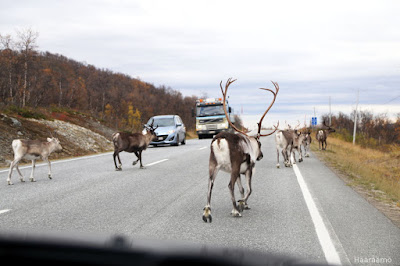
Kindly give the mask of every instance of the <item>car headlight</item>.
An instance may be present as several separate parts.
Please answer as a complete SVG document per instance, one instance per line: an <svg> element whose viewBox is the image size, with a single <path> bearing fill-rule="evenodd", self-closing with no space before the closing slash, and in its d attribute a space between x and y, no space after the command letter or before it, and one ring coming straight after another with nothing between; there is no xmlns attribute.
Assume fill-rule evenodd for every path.
<svg viewBox="0 0 400 266"><path fill-rule="evenodd" d="M173 130L170 130L166 133L171 134L175 132L176 131L172 129Z"/></svg>

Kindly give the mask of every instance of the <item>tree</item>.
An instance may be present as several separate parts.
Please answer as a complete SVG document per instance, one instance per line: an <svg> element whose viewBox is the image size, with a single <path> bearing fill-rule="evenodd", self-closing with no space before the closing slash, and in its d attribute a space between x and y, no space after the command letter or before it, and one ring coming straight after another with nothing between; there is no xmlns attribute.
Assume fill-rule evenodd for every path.
<svg viewBox="0 0 400 266"><path fill-rule="evenodd" d="M22 94L22 107L25 107L27 99L29 100L29 96L28 79L28 64L33 54L34 50L37 46L36 45L36 41L39 35L38 32L33 31L31 28L26 29L21 31L18 31L17 33L19 40L16 44L24 58L24 82Z"/></svg>
<svg viewBox="0 0 400 266"><path fill-rule="evenodd" d="M133 131L138 131L140 130L141 120L141 115L140 111L136 108L134 112L133 108L134 109L132 104L129 105L128 116L128 127Z"/></svg>
<svg viewBox="0 0 400 266"><path fill-rule="evenodd" d="M11 37L11 35L6 35L4 36L0 35L0 43L1 55L4 56L6 63L7 67L8 77L9 100L12 105L14 101L14 98L12 82L12 67L14 59L14 54L13 50L14 46L14 43Z"/></svg>

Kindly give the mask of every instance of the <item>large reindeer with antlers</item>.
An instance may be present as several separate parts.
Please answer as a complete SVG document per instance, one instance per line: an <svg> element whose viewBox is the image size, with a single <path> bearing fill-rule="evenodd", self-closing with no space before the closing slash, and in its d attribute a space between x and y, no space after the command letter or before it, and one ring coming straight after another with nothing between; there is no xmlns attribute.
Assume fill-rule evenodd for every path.
<svg viewBox="0 0 400 266"><path fill-rule="evenodd" d="M261 151L261 145L259 138L264 136L268 136L274 133L279 125L279 121L274 131L268 134L261 134L262 121L275 102L279 87L277 83L272 81L276 91L264 88L260 88L269 91L273 94L273 99L270 105L262 116L258 124L258 131L256 136L250 136L243 131L239 130L230 120L226 107L226 100L228 87L235 81L230 78L226 83L224 91L221 80L220 86L223 97L223 106L227 120L231 126L237 133L222 132L216 135L212 141L211 146L211 150L209 162L209 177L207 203L204 209L203 218L204 222L212 222L211 209L211 198L212 190L218 171L222 170L231 174L230 182L228 186L230 191L233 208L231 215L235 217L240 217L244 209L249 209L247 201L252 191L251 185L251 181L255 166L255 162L260 160L264 157ZM237 206L234 192L234 186L237 182L241 196ZM244 193L244 189L241 182L240 174L244 174L246 178L247 190L246 196Z"/></svg>
<svg viewBox="0 0 400 266"><path fill-rule="evenodd" d="M335 129L330 126L326 125L325 121L323 121L323 126L325 126L325 129L318 130L316 134L316 139L318 140L319 144L319 150L321 150L321 144L322 146L322 150L326 150L327 144L327 142L326 141L329 134L330 133L335 132ZM324 146L325 143L325 148Z"/></svg>

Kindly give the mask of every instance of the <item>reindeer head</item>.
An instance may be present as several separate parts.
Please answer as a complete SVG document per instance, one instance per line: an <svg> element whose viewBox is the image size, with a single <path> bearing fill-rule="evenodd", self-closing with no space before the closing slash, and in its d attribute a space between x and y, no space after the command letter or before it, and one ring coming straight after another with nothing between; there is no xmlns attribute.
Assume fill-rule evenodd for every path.
<svg viewBox="0 0 400 266"><path fill-rule="evenodd" d="M49 135L50 133L51 138L47 138L47 141L53 145L54 147L54 151L57 152L61 152L63 148L62 147L58 138L58 135L55 131L53 136L53 133L49 131Z"/></svg>
<svg viewBox="0 0 400 266"><path fill-rule="evenodd" d="M271 135L277 130L279 125L279 120L277 126L274 126L275 130L270 133L266 134L261 134L262 124L263 119L271 108L274 103L276 99L277 94L279 91L279 85L275 82L271 81L275 87L275 91L271 90L272 89L260 88L260 89L268 91L272 93L273 95L273 99L271 103L267 109L262 116L260 120L257 124L258 124L258 129L257 134L255 137L247 135L244 131L240 130L230 121L226 106L226 99L228 87L234 82L237 80L232 80L232 78L229 78L226 83L225 88L224 90L222 86L222 82L221 80L220 85L221 91L223 95L223 106L225 114L226 117L228 122L235 131L244 135L247 136L252 145L253 149L257 151L257 160L261 160L263 157L263 155L261 151L261 143L258 139L263 136L267 136Z"/></svg>
<svg viewBox="0 0 400 266"><path fill-rule="evenodd" d="M51 138L47 138L48 144L49 142L52 146L53 145L55 153L56 152L61 152L63 148L62 147L58 138L52 137Z"/></svg>
<svg viewBox="0 0 400 266"><path fill-rule="evenodd" d="M153 140L155 139L157 135L156 135L155 131L158 127L158 124L155 128L154 125L154 119L150 125L146 125L145 123L144 127L146 132L146 134L151 134L153 136Z"/></svg>
<svg viewBox="0 0 400 266"><path fill-rule="evenodd" d="M323 121L323 125L325 126L327 131L330 133L336 132L335 129L330 126L327 125L325 121Z"/></svg>

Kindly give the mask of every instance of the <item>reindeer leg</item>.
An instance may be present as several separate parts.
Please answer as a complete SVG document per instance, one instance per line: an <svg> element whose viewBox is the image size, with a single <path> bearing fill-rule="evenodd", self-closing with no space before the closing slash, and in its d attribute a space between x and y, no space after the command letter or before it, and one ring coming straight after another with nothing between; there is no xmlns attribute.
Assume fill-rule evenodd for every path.
<svg viewBox="0 0 400 266"><path fill-rule="evenodd" d="M234 166L232 165L231 179L228 185L229 191L230 189L231 198L233 206L233 211L232 209L231 215L235 217L240 217L242 216L237 207L234 192L234 186L236 182L237 179L240 178L240 165L238 166Z"/></svg>
<svg viewBox="0 0 400 266"><path fill-rule="evenodd" d="M291 153L289 153L293 155L293 160L292 164L296 164L295 152L293 148L291 148Z"/></svg>
<svg viewBox="0 0 400 266"><path fill-rule="evenodd" d="M32 169L31 173L30 178L29 178L31 182L36 182L36 180L34 178L35 162L37 161L34 159L32 161Z"/></svg>
<svg viewBox="0 0 400 266"><path fill-rule="evenodd" d="M241 182L241 177L240 174L236 181L237 184L239 188L239 193L240 191L241 197L243 199L239 200L238 201L239 205L238 206L240 212L244 212L243 211L245 208L245 203L244 199L245 197L244 193L244 189Z"/></svg>
<svg viewBox="0 0 400 266"><path fill-rule="evenodd" d="M115 169L116 171L120 171L122 170L122 166L121 161L119 156L119 152L118 151L114 151L113 156L114 163L115 165ZM119 166L117 166L116 159L117 156L119 162Z"/></svg>
<svg viewBox="0 0 400 266"><path fill-rule="evenodd" d="M16 168L20 177L21 182L24 182L24 179L22 173L19 171L18 164L21 159L22 158L15 158L12 162L10 166L9 174L7 179L8 185L13 185L12 181L11 183L11 178L12 172L14 167L16 166Z"/></svg>
<svg viewBox="0 0 400 266"><path fill-rule="evenodd" d="M246 195L244 199L244 209L250 209L250 208L247 203L247 201L252 192L251 182L253 170L254 169L254 165L247 170L245 174L246 178L247 187L247 191Z"/></svg>
<svg viewBox="0 0 400 266"><path fill-rule="evenodd" d="M300 146L298 150L299 152L299 162L302 162L303 161L301 148Z"/></svg>
<svg viewBox="0 0 400 266"><path fill-rule="evenodd" d="M137 159L136 161L133 161L132 165L136 165L140 160L139 157L140 159L139 154L136 150L134 153L136 155Z"/></svg>
<svg viewBox="0 0 400 266"><path fill-rule="evenodd" d="M285 167L289 167L290 165L288 156L287 151L287 147L286 147L282 150L282 154L284 158L284 161Z"/></svg>
<svg viewBox="0 0 400 266"><path fill-rule="evenodd" d="M142 150L138 152L139 156L140 164L140 169L145 169L145 168L142 163Z"/></svg>
<svg viewBox="0 0 400 266"><path fill-rule="evenodd" d="M277 166L276 164L277 168L280 168L279 157L279 149L277 149Z"/></svg>
<svg viewBox="0 0 400 266"><path fill-rule="evenodd" d="M204 222L212 222L211 209L211 204L210 206L213 186L215 181L215 179L219 170L215 158L212 153L210 157L209 174L208 191L207 198L207 203L203 210L204 210L203 215L202 217Z"/></svg>
<svg viewBox="0 0 400 266"><path fill-rule="evenodd" d="M48 178L51 179L52 179L51 166L50 160L47 158L43 159L48 163L49 170L48 174Z"/></svg>

